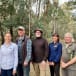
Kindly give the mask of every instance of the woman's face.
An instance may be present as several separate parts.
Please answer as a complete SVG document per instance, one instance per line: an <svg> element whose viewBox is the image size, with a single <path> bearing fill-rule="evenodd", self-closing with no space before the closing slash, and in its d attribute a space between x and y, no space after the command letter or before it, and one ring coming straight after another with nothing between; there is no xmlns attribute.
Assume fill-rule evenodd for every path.
<svg viewBox="0 0 76 76"><path fill-rule="evenodd" d="M11 40L11 34L7 33L7 35L6 33L4 37L5 41L6 42L10 42Z"/></svg>
<svg viewBox="0 0 76 76"><path fill-rule="evenodd" d="M65 43L71 43L72 42L72 38L68 36L66 36L65 38L64 36Z"/></svg>
<svg viewBox="0 0 76 76"><path fill-rule="evenodd" d="M54 42L58 42L58 37L54 36L52 38Z"/></svg>

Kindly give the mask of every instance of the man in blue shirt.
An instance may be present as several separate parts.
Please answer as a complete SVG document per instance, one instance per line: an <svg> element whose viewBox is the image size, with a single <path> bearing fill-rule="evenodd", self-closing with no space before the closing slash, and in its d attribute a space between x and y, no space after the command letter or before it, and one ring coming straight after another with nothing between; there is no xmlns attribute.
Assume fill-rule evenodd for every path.
<svg viewBox="0 0 76 76"><path fill-rule="evenodd" d="M18 67L17 72L18 70L18 76L29 76L30 68L30 64L29 64L31 57L31 47L32 43L30 39L30 38L25 35L25 31L24 27L20 26L18 28L18 36L16 42L18 46L18 61L19 59Z"/></svg>

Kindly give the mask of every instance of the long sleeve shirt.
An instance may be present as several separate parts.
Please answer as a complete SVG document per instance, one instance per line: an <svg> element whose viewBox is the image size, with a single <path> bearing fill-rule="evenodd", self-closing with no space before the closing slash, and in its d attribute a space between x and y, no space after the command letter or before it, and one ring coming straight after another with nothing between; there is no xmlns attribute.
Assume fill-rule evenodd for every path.
<svg viewBox="0 0 76 76"><path fill-rule="evenodd" d="M32 45L32 41L29 39L28 38L26 43L23 36L22 38L18 38L17 44L18 46L18 56L19 64L21 64L23 59L23 54L22 53L24 49L27 51L27 54L25 58L25 62L29 63L28 62L30 61L31 57ZM24 46L27 47L23 49L23 43L27 45ZM23 40L24 40L24 41L23 42Z"/></svg>
<svg viewBox="0 0 76 76"><path fill-rule="evenodd" d="M37 38L32 41L32 61L38 63L39 63L44 60L45 62L47 60L48 54L48 43L44 38L40 37L41 38Z"/></svg>
<svg viewBox="0 0 76 76"><path fill-rule="evenodd" d="M7 70L11 69L16 70L18 63L18 48L16 44L11 42L10 45L5 44L5 43L1 46L0 51L0 71L2 69Z"/></svg>
<svg viewBox="0 0 76 76"><path fill-rule="evenodd" d="M29 62L31 58L32 46L32 42L29 38L27 41L27 48L26 46L27 51L27 55L25 59L25 62Z"/></svg>
<svg viewBox="0 0 76 76"><path fill-rule="evenodd" d="M51 62L55 62L56 63L60 62L61 57L62 53L62 44L60 43L59 42L54 44L53 42L49 44L49 55L48 60Z"/></svg>

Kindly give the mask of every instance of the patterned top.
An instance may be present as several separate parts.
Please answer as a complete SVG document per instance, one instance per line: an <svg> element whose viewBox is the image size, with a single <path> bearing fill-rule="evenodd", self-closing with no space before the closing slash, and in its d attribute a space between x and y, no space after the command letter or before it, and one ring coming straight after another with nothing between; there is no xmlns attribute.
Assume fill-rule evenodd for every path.
<svg viewBox="0 0 76 76"><path fill-rule="evenodd" d="M18 48L18 60L19 64L22 63L22 57L23 59L22 53L22 49L23 39L25 38L18 38L18 44L17 42ZM29 38L27 41L26 47L27 51L27 55L25 59L26 62L29 62L31 58L32 45L32 42Z"/></svg>

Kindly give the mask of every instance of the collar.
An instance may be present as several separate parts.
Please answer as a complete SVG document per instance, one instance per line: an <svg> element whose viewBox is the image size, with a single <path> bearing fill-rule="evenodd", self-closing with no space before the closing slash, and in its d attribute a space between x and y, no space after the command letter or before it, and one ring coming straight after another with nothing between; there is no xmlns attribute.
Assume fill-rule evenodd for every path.
<svg viewBox="0 0 76 76"><path fill-rule="evenodd" d="M69 43L71 44L65 44L65 46L67 49L70 45L71 47L73 43Z"/></svg>
<svg viewBox="0 0 76 76"><path fill-rule="evenodd" d="M8 44L4 43L4 46L8 47L13 43L11 42Z"/></svg>

